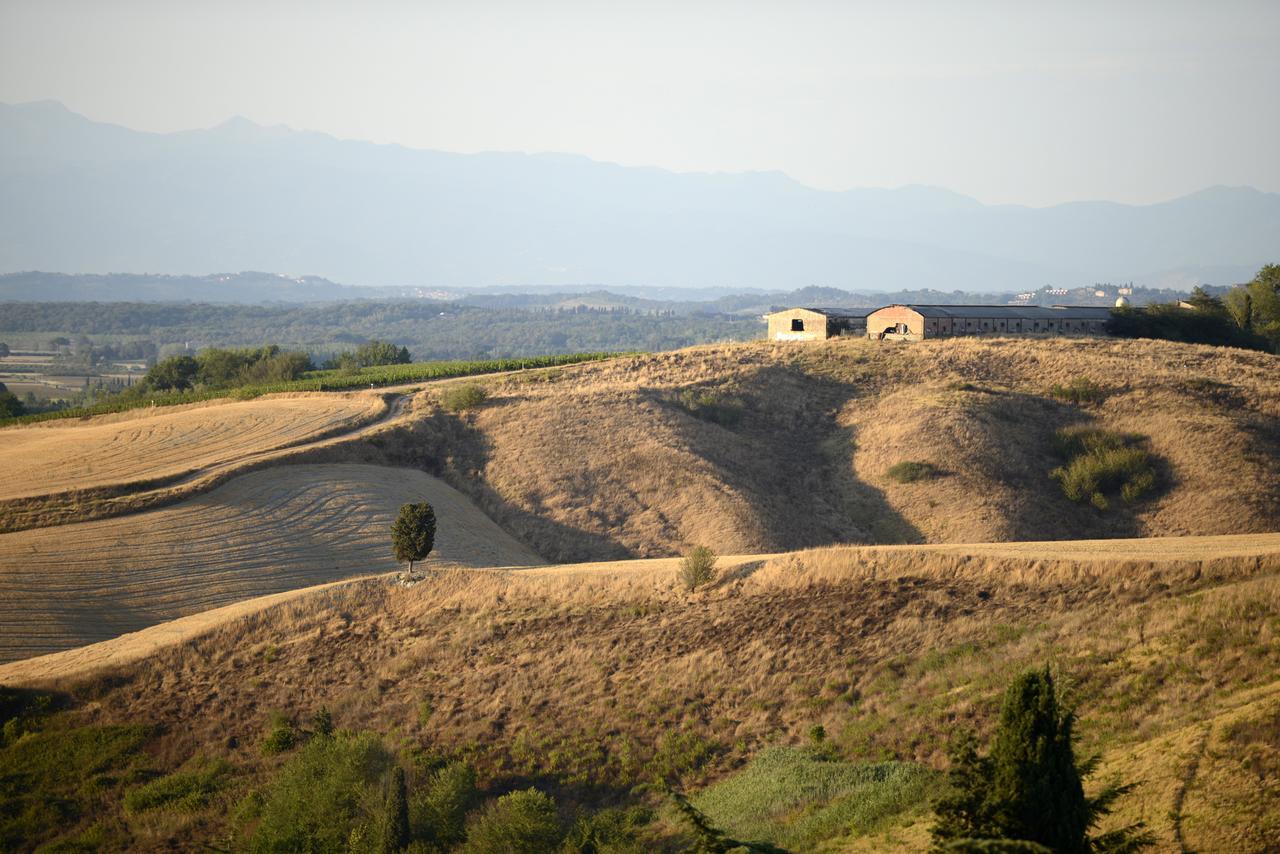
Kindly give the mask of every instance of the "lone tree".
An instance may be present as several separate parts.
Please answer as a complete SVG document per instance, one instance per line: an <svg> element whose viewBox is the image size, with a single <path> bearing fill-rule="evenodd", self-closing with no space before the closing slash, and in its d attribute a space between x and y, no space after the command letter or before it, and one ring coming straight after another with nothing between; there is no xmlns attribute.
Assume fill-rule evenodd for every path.
<svg viewBox="0 0 1280 854"><path fill-rule="evenodd" d="M433 507L426 501L418 503L403 504L391 529L395 558L400 562L409 562L409 575L412 576L414 562L426 558L433 548L436 529L436 520Z"/></svg>
<svg viewBox="0 0 1280 854"><path fill-rule="evenodd" d="M1111 784L1093 797L1085 797L1082 782L1097 766L1097 757L1077 763L1073 750L1075 714L1059 707L1052 675L1046 670L1030 671L1017 678L1008 689L989 756L979 757L972 735L964 735L952 746L951 792L936 804L937 824L933 827L934 851L991 851L993 841L1036 843L1058 854L1087 854L1091 852L1134 852L1155 843L1140 822L1098 836L1090 833L1118 798L1131 791L1133 785Z"/></svg>

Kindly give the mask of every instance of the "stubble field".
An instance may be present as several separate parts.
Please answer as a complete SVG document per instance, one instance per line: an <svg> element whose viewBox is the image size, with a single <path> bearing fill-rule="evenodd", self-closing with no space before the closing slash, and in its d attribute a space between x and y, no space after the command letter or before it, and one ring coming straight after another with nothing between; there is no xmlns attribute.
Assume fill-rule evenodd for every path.
<svg viewBox="0 0 1280 854"><path fill-rule="evenodd" d="M122 517L0 535L0 660L8 661L99 641L154 624L261 595L395 569L387 531L401 503L428 500L436 509L440 533L429 566L495 566L540 564L538 556L506 534L451 487L419 471L355 465L282 466L247 474L211 491L167 507Z"/></svg>

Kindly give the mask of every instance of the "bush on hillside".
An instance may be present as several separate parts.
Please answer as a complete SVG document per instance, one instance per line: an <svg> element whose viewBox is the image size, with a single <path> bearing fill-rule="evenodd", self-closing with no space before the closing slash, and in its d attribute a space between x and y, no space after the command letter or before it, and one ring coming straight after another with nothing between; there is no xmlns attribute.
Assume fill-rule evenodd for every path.
<svg viewBox="0 0 1280 854"><path fill-rule="evenodd" d="M464 762L454 762L437 770L410 800L410 824L415 838L445 848L461 843L466 835L466 816L482 799L476 784L475 768Z"/></svg>
<svg viewBox="0 0 1280 854"><path fill-rule="evenodd" d="M509 854L541 854L556 849L565 835L552 797L534 788L509 793L486 805L482 810L470 817L467 823L466 841L460 850L469 854L489 854L494 851Z"/></svg>
<svg viewBox="0 0 1280 854"><path fill-rule="evenodd" d="M1107 397L1107 391L1104 387L1090 379L1082 377L1078 377L1065 386L1056 384L1049 389L1050 396L1060 400L1077 404L1092 404L1101 403Z"/></svg>
<svg viewBox="0 0 1280 854"><path fill-rule="evenodd" d="M484 387L474 384L464 384L449 387L442 393L441 402L444 409L450 412L460 412L479 407L488 399L488 394Z"/></svg>
<svg viewBox="0 0 1280 854"><path fill-rule="evenodd" d="M259 820L248 849L255 852L302 851L346 851L354 831L367 827L377 827L383 820L381 800L368 797L371 791L381 791L381 782L391 766L391 756L376 735L361 733L314 738L284 764L261 795L260 805L254 809Z"/></svg>
<svg viewBox="0 0 1280 854"><path fill-rule="evenodd" d="M269 725L268 731L261 745L262 753L267 756L275 755L293 749L299 743L299 736L291 719L277 712L272 714Z"/></svg>
<svg viewBox="0 0 1280 854"><path fill-rule="evenodd" d="M126 812L134 814L161 808L181 812L195 812L207 806L216 794L226 787L232 768L223 760L216 759L207 761L196 760L190 769L163 776L141 786L130 790L125 794L124 805Z"/></svg>
<svg viewBox="0 0 1280 854"><path fill-rule="evenodd" d="M907 483L936 478L942 475L942 470L930 463L917 461L903 461L892 466L885 472L888 478L899 483Z"/></svg>
<svg viewBox="0 0 1280 854"><path fill-rule="evenodd" d="M1069 428L1056 433L1056 450L1067 462L1050 473L1051 477L1059 483L1065 496L1075 502L1087 501L1100 510L1106 510L1117 493L1125 502L1132 503L1151 491L1156 485L1156 473L1149 452L1141 446L1146 439L1135 434L1120 434L1094 428Z"/></svg>
<svg viewBox="0 0 1280 854"><path fill-rule="evenodd" d="M701 586L711 583L716 577L715 569L717 561L717 557L713 550L706 546L699 545L690 550L680 563L678 576L681 582L687 591L692 591Z"/></svg>
<svg viewBox="0 0 1280 854"><path fill-rule="evenodd" d="M1008 688L988 756L979 756L972 734L961 735L952 745L952 767L949 773L950 792L935 805L937 821L932 830L936 850L1034 852L1039 848L1026 846L1009 848L1007 842L1030 843L1057 852L1136 851L1155 843L1140 822L1099 836L1090 835L1100 819L1109 814L1115 802L1133 787L1113 783L1091 798L1085 795L1082 782L1096 767L1096 760L1077 762L1074 753L1074 712L1060 707L1052 675L1047 670L1022 673Z"/></svg>
<svg viewBox="0 0 1280 854"><path fill-rule="evenodd" d="M670 401L694 417L728 428L736 426L741 420L744 412L745 405L741 398L717 395L709 391L699 391L692 389L684 389Z"/></svg>

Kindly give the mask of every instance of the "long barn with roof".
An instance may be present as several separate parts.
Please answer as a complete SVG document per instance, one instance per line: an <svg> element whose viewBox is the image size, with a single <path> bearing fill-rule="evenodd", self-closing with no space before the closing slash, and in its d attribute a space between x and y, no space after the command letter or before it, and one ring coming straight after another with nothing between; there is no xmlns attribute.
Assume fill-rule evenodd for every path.
<svg viewBox="0 0 1280 854"><path fill-rule="evenodd" d="M856 309L794 308L768 314L768 337L772 340L821 340L833 337L847 336L897 340L914 340L962 336L1103 336L1111 308L1103 306L1051 306L895 304L864 313Z"/></svg>

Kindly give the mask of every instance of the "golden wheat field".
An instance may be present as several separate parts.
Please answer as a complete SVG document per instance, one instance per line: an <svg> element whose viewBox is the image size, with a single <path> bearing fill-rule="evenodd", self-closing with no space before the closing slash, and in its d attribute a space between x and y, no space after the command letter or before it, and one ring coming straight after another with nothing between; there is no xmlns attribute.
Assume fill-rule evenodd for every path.
<svg viewBox="0 0 1280 854"><path fill-rule="evenodd" d="M354 465L280 466L243 475L214 490L167 507L122 517L0 535L0 660L10 660L86 644L243 599L357 575L394 570L388 530L401 503L426 499L436 508L440 534L429 565L495 566L540 564L539 557L507 535L451 487L419 471Z"/></svg>
<svg viewBox="0 0 1280 854"><path fill-rule="evenodd" d="M0 469L6 473L0 487L0 500L20 498L173 477L263 451L280 448L358 425L383 413L387 406L381 397L368 394L329 394L268 397L247 401L221 401L157 410L140 410L79 420L62 420L0 429Z"/></svg>

